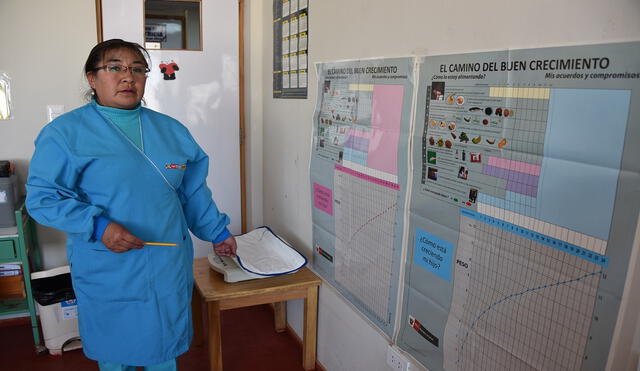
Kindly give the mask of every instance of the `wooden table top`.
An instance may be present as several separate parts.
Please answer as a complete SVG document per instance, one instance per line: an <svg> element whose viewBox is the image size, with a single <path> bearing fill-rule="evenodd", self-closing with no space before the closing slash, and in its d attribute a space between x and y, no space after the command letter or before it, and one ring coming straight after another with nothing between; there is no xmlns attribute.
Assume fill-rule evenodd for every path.
<svg viewBox="0 0 640 371"><path fill-rule="evenodd" d="M319 286L322 282L320 278L307 268L305 267L295 273L272 277L231 283L224 282L224 275L210 268L207 257L194 259L194 277L197 288L205 301L212 301L243 297L260 294L267 294L282 290L306 288L314 286Z"/></svg>

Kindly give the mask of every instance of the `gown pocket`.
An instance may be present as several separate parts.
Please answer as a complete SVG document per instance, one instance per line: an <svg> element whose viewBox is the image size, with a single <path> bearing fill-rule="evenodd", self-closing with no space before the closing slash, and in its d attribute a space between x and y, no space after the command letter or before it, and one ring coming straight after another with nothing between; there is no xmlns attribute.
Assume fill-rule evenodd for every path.
<svg viewBox="0 0 640 371"><path fill-rule="evenodd" d="M115 253L105 248L98 248L98 244L90 244L96 246L79 246L74 252L72 262L72 274L76 295L97 301L108 302L138 302L147 301L149 294L149 280L147 274L148 270L144 269L146 259L144 249L138 250L132 250L122 253Z"/></svg>

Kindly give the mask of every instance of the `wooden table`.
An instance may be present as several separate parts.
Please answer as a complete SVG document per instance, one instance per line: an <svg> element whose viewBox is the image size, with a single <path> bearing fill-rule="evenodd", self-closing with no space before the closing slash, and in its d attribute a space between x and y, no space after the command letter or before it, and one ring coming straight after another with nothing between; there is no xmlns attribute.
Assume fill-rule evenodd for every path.
<svg viewBox="0 0 640 371"><path fill-rule="evenodd" d="M199 346L203 342L202 299L207 303L209 332L208 339L210 366L211 371L222 371L220 312L223 310L270 303L274 303L275 325L276 331L280 332L286 330L286 300L304 299L303 361L304 370L314 370L316 358L317 314L318 290L321 280L306 267L296 273L268 278L232 283L224 282L223 275L214 271L209 267L207 258L196 258L194 262L194 274L195 284L192 304L194 332L194 344Z"/></svg>

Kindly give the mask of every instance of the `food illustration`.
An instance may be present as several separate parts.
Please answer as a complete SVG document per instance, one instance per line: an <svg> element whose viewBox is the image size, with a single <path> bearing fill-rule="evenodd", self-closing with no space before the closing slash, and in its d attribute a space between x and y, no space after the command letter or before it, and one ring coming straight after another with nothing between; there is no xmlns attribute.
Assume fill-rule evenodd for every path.
<svg viewBox="0 0 640 371"><path fill-rule="evenodd" d="M444 140L441 138L439 138L438 142L437 140L437 145L438 147L442 147L444 144Z"/></svg>
<svg viewBox="0 0 640 371"><path fill-rule="evenodd" d="M485 125L488 125L489 121L488 119L483 119L482 123Z"/></svg>
<svg viewBox="0 0 640 371"><path fill-rule="evenodd" d="M463 118L465 122L470 122L471 121L471 117L465 117Z"/></svg>
<svg viewBox="0 0 640 371"><path fill-rule="evenodd" d="M450 122L448 126L448 129L452 131L456 129L456 125L457 126L455 122Z"/></svg>
<svg viewBox="0 0 640 371"><path fill-rule="evenodd" d="M453 139L456 139L457 137L457 135L453 132L450 133Z"/></svg>
<svg viewBox="0 0 640 371"><path fill-rule="evenodd" d="M454 103L454 94L451 94L447 96L446 100L446 104L449 104L450 105Z"/></svg>
<svg viewBox="0 0 640 371"><path fill-rule="evenodd" d="M430 145L434 145L435 144L435 140L433 136L432 135L429 139L429 143Z"/></svg>
<svg viewBox="0 0 640 371"><path fill-rule="evenodd" d="M473 107L469 108L469 111L472 112L477 112L482 110L482 108L478 107Z"/></svg>
<svg viewBox="0 0 640 371"><path fill-rule="evenodd" d="M489 144L493 145L495 143L495 139L493 138L489 139L484 140Z"/></svg>
<svg viewBox="0 0 640 371"><path fill-rule="evenodd" d="M503 111L503 113L504 117L508 117L509 115L513 114L513 111L506 108Z"/></svg>
<svg viewBox="0 0 640 371"><path fill-rule="evenodd" d="M493 111L491 107L487 107L486 109L485 107L485 111L484 109L486 115L490 115L494 112Z"/></svg>
<svg viewBox="0 0 640 371"><path fill-rule="evenodd" d="M469 138L466 132L461 132L459 136L459 141L467 143L469 140Z"/></svg>
<svg viewBox="0 0 640 371"><path fill-rule="evenodd" d="M495 114L498 116L502 116L503 113L502 108L498 107L497 109L496 107Z"/></svg>
<svg viewBox="0 0 640 371"><path fill-rule="evenodd" d="M463 105L465 100L464 96L457 96L455 100L456 104L459 105Z"/></svg>
<svg viewBox="0 0 640 371"><path fill-rule="evenodd" d="M507 140L503 138L498 144L498 148L501 149L507 144Z"/></svg>
<svg viewBox="0 0 640 371"><path fill-rule="evenodd" d="M431 120L430 123L431 127L436 127L437 123L435 120Z"/></svg>
<svg viewBox="0 0 640 371"><path fill-rule="evenodd" d="M473 144L477 144L481 142L482 138L481 134L480 136L473 138L472 141Z"/></svg>
<svg viewBox="0 0 640 371"><path fill-rule="evenodd" d="M440 127L443 128L445 128L447 124L446 123L445 121L441 121L440 123Z"/></svg>
<svg viewBox="0 0 640 371"><path fill-rule="evenodd" d="M445 147L449 149L452 147L452 143L451 141L447 139L445 142Z"/></svg>

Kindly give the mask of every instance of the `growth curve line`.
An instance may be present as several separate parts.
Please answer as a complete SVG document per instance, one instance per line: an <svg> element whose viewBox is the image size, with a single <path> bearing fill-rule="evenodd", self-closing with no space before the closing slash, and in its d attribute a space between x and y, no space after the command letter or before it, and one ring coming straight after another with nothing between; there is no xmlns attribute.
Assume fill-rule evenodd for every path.
<svg viewBox="0 0 640 371"><path fill-rule="evenodd" d="M514 293L507 296L491 304L486 308L480 312L480 313L473 321L469 327L463 338L461 343L460 348L459 356L456 362L458 365L460 361L460 355L464 347L464 343L465 343L470 333L475 327L480 318L492 309L502 303L512 298L520 296L536 291L557 286L569 284L595 275L599 275L604 272L601 270L594 272L585 274L579 277L569 280L562 281L550 284L529 288L520 292Z"/></svg>
<svg viewBox="0 0 640 371"><path fill-rule="evenodd" d="M396 202L383 211L376 215L372 217L368 220L353 233L349 239L347 243L348 244L350 244L358 233L365 227L373 221L378 218L387 213L388 211L397 206L397 202Z"/></svg>

